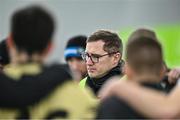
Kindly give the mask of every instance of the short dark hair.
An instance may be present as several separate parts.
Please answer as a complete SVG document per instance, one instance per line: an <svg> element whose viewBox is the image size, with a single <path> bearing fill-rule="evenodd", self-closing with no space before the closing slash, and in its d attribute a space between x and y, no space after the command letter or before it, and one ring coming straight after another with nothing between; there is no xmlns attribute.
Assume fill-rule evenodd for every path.
<svg viewBox="0 0 180 120"><path fill-rule="evenodd" d="M119 37L117 33L106 30L99 30L93 33L93 34L88 37L87 42L92 42L101 40L102 41L105 43L104 45L104 49L103 47L104 51L105 51L109 53L116 52L120 52L122 56L123 48L122 41Z"/></svg>
<svg viewBox="0 0 180 120"><path fill-rule="evenodd" d="M130 42L130 41L138 38L139 37L146 37L156 40L157 39L156 34L154 31L146 28L138 28L138 29L131 33L130 37L128 38L128 42Z"/></svg>
<svg viewBox="0 0 180 120"><path fill-rule="evenodd" d="M161 70L162 70L163 62L163 55L161 45L158 41L158 40L153 39L148 37L141 36L141 37L136 38L133 40L129 42L128 42L126 50L126 60L127 62L135 72L139 74L142 74L147 73L145 74L159 75Z"/></svg>
<svg viewBox="0 0 180 120"><path fill-rule="evenodd" d="M33 5L19 10L14 13L11 20L11 27L12 39L16 46L19 51L25 51L30 55L35 52L40 53L42 53L47 46L50 41L51 41L54 30L54 21L50 13L49 13L43 8L39 6Z"/></svg>

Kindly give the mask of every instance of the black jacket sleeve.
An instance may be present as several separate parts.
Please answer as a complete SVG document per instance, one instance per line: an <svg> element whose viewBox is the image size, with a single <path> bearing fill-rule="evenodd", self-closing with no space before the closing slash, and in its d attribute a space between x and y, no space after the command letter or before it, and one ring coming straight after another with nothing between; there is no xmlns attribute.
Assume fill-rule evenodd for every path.
<svg viewBox="0 0 180 120"><path fill-rule="evenodd" d="M100 105L97 112L97 117L95 118L100 119L140 119L144 118L144 117L131 108L129 105L120 99L114 96L113 96L111 97L110 97L103 101Z"/></svg>

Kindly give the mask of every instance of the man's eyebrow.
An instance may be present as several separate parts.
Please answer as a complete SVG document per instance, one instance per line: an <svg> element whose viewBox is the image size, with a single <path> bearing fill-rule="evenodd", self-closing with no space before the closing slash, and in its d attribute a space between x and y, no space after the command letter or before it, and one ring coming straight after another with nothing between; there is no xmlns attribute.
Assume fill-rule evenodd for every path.
<svg viewBox="0 0 180 120"><path fill-rule="evenodd" d="M90 55L91 56L101 56L101 54L91 53L90 53L86 51L86 53Z"/></svg>
<svg viewBox="0 0 180 120"><path fill-rule="evenodd" d="M91 53L92 56L102 56L99 54Z"/></svg>

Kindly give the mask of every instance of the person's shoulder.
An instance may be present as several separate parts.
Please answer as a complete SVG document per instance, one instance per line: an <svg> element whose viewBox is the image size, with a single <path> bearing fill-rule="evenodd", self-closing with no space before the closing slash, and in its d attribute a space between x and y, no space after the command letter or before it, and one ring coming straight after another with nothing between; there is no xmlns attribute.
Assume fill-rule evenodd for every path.
<svg viewBox="0 0 180 120"><path fill-rule="evenodd" d="M68 73L70 71L67 71L67 66L66 66L62 64L56 63L52 63L54 64L44 65L44 70L48 70L46 71L50 72L53 71L51 72L56 72L63 71Z"/></svg>
<svg viewBox="0 0 180 120"><path fill-rule="evenodd" d="M53 77L61 77L61 79L72 79L72 76L70 72L67 68L67 67L62 64L55 63L53 64L44 66L43 73L45 75L49 76L54 75L51 77L55 76Z"/></svg>
<svg viewBox="0 0 180 120"><path fill-rule="evenodd" d="M0 85L0 91L4 91L0 95L1 100L1 104L0 105L2 105L6 107L8 106L13 107L11 106L18 107L22 107L30 105L34 105L36 102L41 101L53 93L54 93L54 90L62 86L67 82L72 80L71 75L70 77L69 73L64 70L63 66L56 64L48 66L39 65L33 64L29 65L16 67L12 67L12 66L7 67L4 73L0 73L0 80L1 78ZM16 103L9 101L6 100L9 99L13 101L16 101Z"/></svg>
<svg viewBox="0 0 180 120"><path fill-rule="evenodd" d="M79 83L80 88L84 89L86 84L87 78L88 77L86 77L82 79Z"/></svg>
<svg viewBox="0 0 180 120"><path fill-rule="evenodd" d="M44 107L45 112L46 111L50 111L50 108L55 108L58 110L65 110L65 111L68 115L67 119L82 118L94 118L95 114L95 110L97 105L97 101L91 96L85 92L81 90L77 84L78 83L76 83L72 81L69 81L56 88L52 94L46 99L46 103L50 104L48 106L42 103L37 106L40 107ZM35 112L34 114L40 113L42 110L42 109L40 110Z"/></svg>
<svg viewBox="0 0 180 120"><path fill-rule="evenodd" d="M70 95L70 94L74 96L75 94L76 96L76 97L72 99L76 100L74 99L78 100L78 101L83 99L85 101L92 101L90 100L94 101L95 100L96 102L95 97L92 93L93 92L87 92L86 90L82 90L79 86L78 84L73 81L68 81L70 82L67 82L61 87L57 89L57 91L61 91L62 95L65 96L68 94ZM69 97L68 95L67 97Z"/></svg>
<svg viewBox="0 0 180 120"><path fill-rule="evenodd" d="M103 101L100 105L99 110L98 108L98 113L97 118L106 119L128 119L137 118L135 119L143 118L143 116L142 116L138 113L132 108L124 101L118 97L116 96L113 96L109 97Z"/></svg>
<svg viewBox="0 0 180 120"><path fill-rule="evenodd" d="M118 97L114 96L111 96L107 98L101 102L101 105L102 109L106 109L108 108L110 109L108 110L113 109L119 108L119 104L124 104L123 101L121 101Z"/></svg>

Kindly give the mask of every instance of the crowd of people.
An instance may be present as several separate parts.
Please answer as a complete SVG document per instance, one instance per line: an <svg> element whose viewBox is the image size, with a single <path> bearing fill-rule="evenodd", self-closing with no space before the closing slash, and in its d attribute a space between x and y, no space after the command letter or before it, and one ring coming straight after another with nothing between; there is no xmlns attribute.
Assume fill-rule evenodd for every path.
<svg viewBox="0 0 180 120"><path fill-rule="evenodd" d="M171 118L180 118L180 107L178 103L180 94L179 93L180 89L178 80L180 77L180 68L175 68L171 69L167 67L163 55L163 50L155 32L146 28L140 28L136 30L129 36L127 44L123 45L122 41L118 34L111 30L105 30L101 29L96 31L87 37L86 35L79 35L71 37L67 42L64 52L64 57L68 66L53 63L49 65L44 64L47 55L52 48L53 40L53 34L56 26L52 14L47 10L41 6L36 5L33 5L16 10L11 17L10 32L6 39L2 40L0 46L0 119L120 119ZM124 49L125 53L125 60L122 59Z"/></svg>

